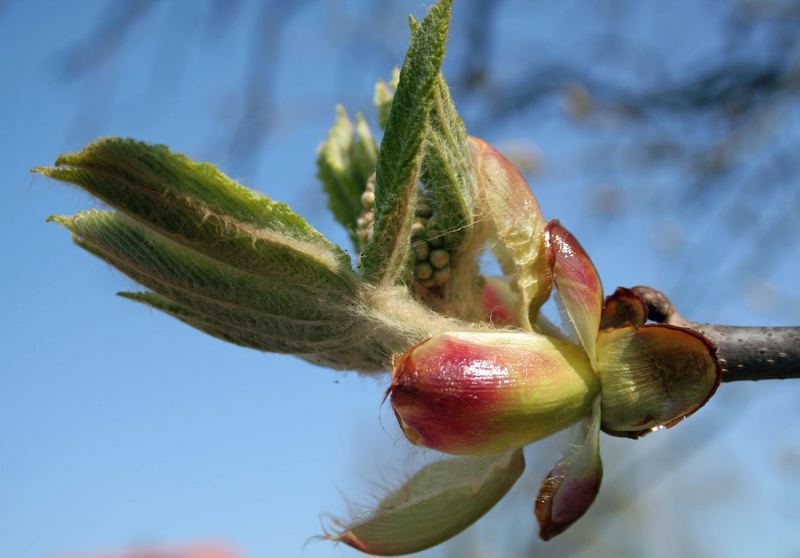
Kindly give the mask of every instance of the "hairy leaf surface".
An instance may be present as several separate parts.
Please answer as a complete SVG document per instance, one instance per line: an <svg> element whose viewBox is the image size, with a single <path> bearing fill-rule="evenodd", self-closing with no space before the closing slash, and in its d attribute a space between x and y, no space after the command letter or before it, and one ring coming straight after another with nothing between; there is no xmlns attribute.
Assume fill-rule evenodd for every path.
<svg viewBox="0 0 800 558"><path fill-rule="evenodd" d="M368 553L387 556L401 555L420 551L440 543L461 532L490 510L508 491L522 474L525 465L522 449L485 457L453 458L434 462L423 468L401 487L387 496L369 517L344 527L340 533L331 538Z"/></svg>
<svg viewBox="0 0 800 558"><path fill-rule="evenodd" d="M376 174L375 207L376 211L374 234L361 260L364 278L377 284L392 284L401 279L408 270L411 230L417 195L417 189L430 104L444 54L452 2L448 0L435 4L421 23L418 31L412 34L412 40L403 65L379 153Z"/></svg>
<svg viewBox="0 0 800 558"><path fill-rule="evenodd" d="M349 257L338 247L323 237L285 204L276 202L236 183L209 164L197 163L162 146L149 144L127 139L107 138L93 142L82 151L58 157L55 168L34 169L41 174L78 185L111 206L166 237L231 266L280 281L299 283L324 293L336 288L342 292L351 292L356 288L357 278L351 268Z"/></svg>
<svg viewBox="0 0 800 558"><path fill-rule="evenodd" d="M370 176L375 170L377 155L377 147L366 123L361 116L357 114L355 127L351 122L342 106L337 106L336 120L325 141L320 147L317 160L318 176L328 197L328 205L338 222L343 225L350 235L354 245L358 245L356 233L357 227L357 220L362 211L361 197Z"/></svg>

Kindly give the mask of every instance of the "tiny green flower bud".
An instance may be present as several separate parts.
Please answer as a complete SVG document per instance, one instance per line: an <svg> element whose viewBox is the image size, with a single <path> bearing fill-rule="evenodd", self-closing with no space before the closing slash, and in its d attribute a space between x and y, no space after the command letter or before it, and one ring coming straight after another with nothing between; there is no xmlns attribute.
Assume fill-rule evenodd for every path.
<svg viewBox="0 0 800 558"><path fill-rule="evenodd" d="M429 218L433 215L433 210L428 204L424 202L420 202L416 207L415 213L418 217Z"/></svg>
<svg viewBox="0 0 800 558"><path fill-rule="evenodd" d="M412 249L414 252L417 261L420 262L428 260L431 251L429 245L424 239L415 240L412 244Z"/></svg>
<svg viewBox="0 0 800 558"><path fill-rule="evenodd" d="M375 196L373 191L369 190L366 190L362 193L361 200L364 207L369 207L369 208L373 207L375 200Z"/></svg>
<svg viewBox="0 0 800 558"><path fill-rule="evenodd" d="M414 222L411 227L411 235L413 239L420 238L424 238L426 234L426 230L424 224L418 222Z"/></svg>
<svg viewBox="0 0 800 558"><path fill-rule="evenodd" d="M433 273L433 269L431 265L425 262L422 262L415 265L414 274L417 279L425 280L431 277Z"/></svg>
<svg viewBox="0 0 800 558"><path fill-rule="evenodd" d="M444 236L441 231L437 228L431 228L430 225L427 234L427 238L428 242L432 248L441 248L444 244Z"/></svg>
<svg viewBox="0 0 800 558"><path fill-rule="evenodd" d="M390 390L392 407L405 434L412 443L448 453L466 455L485 455L524 445L559 431L586 416L601 387L584 352L578 346L534 333L524 332L453 332L435 336L413 346L397 360Z"/></svg>
<svg viewBox="0 0 800 558"><path fill-rule="evenodd" d="M446 284L450 277L450 268L446 268L442 269L437 269L434 273L432 278L434 281L435 285L442 285Z"/></svg>
<svg viewBox="0 0 800 558"><path fill-rule="evenodd" d="M450 252L454 252L458 250L461 241L461 237L457 234L452 233L454 232L444 233L444 248Z"/></svg>
<svg viewBox="0 0 800 558"><path fill-rule="evenodd" d="M420 282L424 287L428 288L432 288L438 285L437 284L435 277L430 277L430 278L420 281Z"/></svg>
<svg viewBox="0 0 800 558"><path fill-rule="evenodd" d="M449 254L446 250L440 249L435 249L430 254L429 260L433 267L439 269L445 268L449 263L450 258Z"/></svg>

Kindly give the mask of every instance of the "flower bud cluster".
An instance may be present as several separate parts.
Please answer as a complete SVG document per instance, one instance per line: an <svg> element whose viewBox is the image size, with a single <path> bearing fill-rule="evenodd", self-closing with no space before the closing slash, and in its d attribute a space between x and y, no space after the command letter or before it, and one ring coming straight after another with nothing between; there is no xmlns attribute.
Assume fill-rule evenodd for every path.
<svg viewBox="0 0 800 558"><path fill-rule="evenodd" d="M412 255L414 263L414 281L427 289L443 285L448 281L450 274L450 253L446 246L446 234L440 229L439 219L429 202L423 198L417 205L415 213L415 219L412 225Z"/></svg>
<svg viewBox="0 0 800 558"><path fill-rule="evenodd" d="M434 209L431 201L423 195L417 205L411 231L411 255L413 263L413 278L415 283L429 289L443 285L447 282L450 276L450 264L451 254L447 246L446 234L441 230L439 218ZM357 235L362 246L366 245L371 239L374 231L375 213L375 176L373 175L369 180L361 197L362 207L362 212L357 221Z"/></svg>
<svg viewBox="0 0 800 558"><path fill-rule="evenodd" d="M361 214L357 220L357 234L361 247L366 246L371 239L373 234L375 217L375 174L372 174L368 180L364 191L361 196L362 208Z"/></svg>

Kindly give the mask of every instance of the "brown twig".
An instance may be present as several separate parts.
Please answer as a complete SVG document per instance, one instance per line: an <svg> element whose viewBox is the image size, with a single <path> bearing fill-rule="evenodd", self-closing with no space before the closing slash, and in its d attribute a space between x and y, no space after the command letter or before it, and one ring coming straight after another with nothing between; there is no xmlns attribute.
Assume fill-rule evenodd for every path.
<svg viewBox="0 0 800 558"><path fill-rule="evenodd" d="M631 289L645 301L648 306L648 318L654 321L693 329L698 331L710 340L717 348L717 355L723 370L722 382L749 380L753 380L800 378L800 327L751 327L696 323L687 320L680 315L666 296L661 292L650 287L638 286Z"/></svg>

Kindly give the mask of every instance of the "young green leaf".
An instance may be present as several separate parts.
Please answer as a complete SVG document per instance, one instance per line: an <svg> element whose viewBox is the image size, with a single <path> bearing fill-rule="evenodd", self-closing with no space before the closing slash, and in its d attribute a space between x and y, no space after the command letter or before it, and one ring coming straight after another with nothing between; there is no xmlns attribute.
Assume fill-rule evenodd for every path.
<svg viewBox="0 0 800 558"><path fill-rule="evenodd" d="M467 134L463 122L457 112L444 79L440 74L434 88L429 116L429 124L425 140L425 151L422 169L422 180L432 193L438 210L441 227L445 234L446 241L445 248L455 252L470 235L472 226L475 186L475 174L473 169Z"/></svg>
<svg viewBox="0 0 800 558"><path fill-rule="evenodd" d="M291 353L316 365L339 370L356 370L360 372L374 372L383 370L384 354L378 351L374 343L359 343L355 340L344 348L334 348L304 344L294 344L274 334L273 330L254 329L247 327L232 327L228 324L216 322L212 317L199 313L164 296L151 292L140 292L136 293L120 292L118 296L138 302L166 313L192 327L221 340L241 346L262 351ZM307 352L317 350L322 352Z"/></svg>
<svg viewBox="0 0 800 558"><path fill-rule="evenodd" d="M425 142L425 151L422 167L422 180L437 210L439 225L444 237L444 247L451 255L449 266L450 271L444 295L445 303L438 309L468 319L480 318L473 313L481 295L477 280L480 273L477 257L484 247L489 235L489 228L483 225L475 226L476 210L475 206L476 180L466 130L455 108L444 78L440 75L434 89Z"/></svg>
<svg viewBox="0 0 800 558"><path fill-rule="evenodd" d="M395 67L392 71L392 77L388 84L382 79L377 82L375 86L373 101L377 110L379 127L384 130L387 124L395 91L399 81L400 69Z"/></svg>
<svg viewBox="0 0 800 558"><path fill-rule="evenodd" d="M335 289L344 294L355 292L359 279L352 270L348 256L282 203L275 202L234 182L211 165L196 163L184 156L170 152L168 148L120 138L105 138L92 143L80 152L59 157L54 168L34 169L40 174L75 184L139 222L179 243L238 269L324 292Z"/></svg>
<svg viewBox="0 0 800 558"><path fill-rule="evenodd" d="M53 217L55 221L72 231L79 245L111 264L130 277L158 294L163 302L159 310L182 309L169 312L203 330L224 331L228 340L260 350L296 354L312 354L341 349L364 337L364 323L354 315L357 298L346 298L334 289L327 295L299 284L269 281L215 260L157 234L123 215L112 212L86 211L71 217Z"/></svg>
<svg viewBox="0 0 800 558"><path fill-rule="evenodd" d="M339 105L336 109L336 120L325 141L320 147L317 160L318 176L328 197L328 205L337 221L345 227L355 244L357 240L355 234L357 220L362 210L362 206L360 198L364 188L359 185L352 173L351 151L353 144L353 126L343 107Z"/></svg>
<svg viewBox="0 0 800 558"><path fill-rule="evenodd" d="M430 105L445 50L452 0L441 0L431 8L417 31L412 34L412 41L405 59L378 157L376 176L375 207L376 211L374 234L361 260L364 278L376 284L393 284L406 274L409 258L411 227L417 195L417 186Z"/></svg>
<svg viewBox="0 0 800 558"><path fill-rule="evenodd" d="M601 420L601 409L600 398L596 397L591 415L583 421L579 440L548 474L542 484L535 505L535 514L540 526L540 538L547 540L563 532L583 515L594 501L599 490L603 472L602 463L599 450L599 439Z"/></svg>
<svg viewBox="0 0 800 558"><path fill-rule="evenodd" d="M342 106L337 106L336 121L325 141L320 147L317 160L318 176L328 197L328 204L335 217L349 233L355 246L359 243L356 235L357 220L363 210L361 198L370 175L375 172L377 149L369 128L361 115L356 115L356 126L354 127Z"/></svg>
<svg viewBox="0 0 800 558"><path fill-rule="evenodd" d="M405 290L363 288L356 293L342 292L333 284L328 292L303 282L278 281L235 268L167 238L120 213L89 211L70 217L54 217L50 218L71 230L78 245L109 263L154 292L122 295L163 311L208 334L239 345L265 351L293 354L316 364L338 369L374 372L386 370L392 355L402 351L411 344L441 331L465 326L435 314L414 301ZM315 270L308 265L306 273L312 276Z"/></svg>
<svg viewBox="0 0 800 558"><path fill-rule="evenodd" d="M441 543L464 530L487 512L506 494L521 475L525 465L522 450L518 449L504 453L485 457L446 459L427 465L401 487L386 497L368 518L343 527L340 533L327 537L371 554L393 556L417 552Z"/></svg>
<svg viewBox="0 0 800 558"><path fill-rule="evenodd" d="M475 176L471 160L468 138L464 124L457 112L445 79L440 72L435 83L428 115L428 127L426 131L424 159L422 165L422 181L433 191L435 200L440 211L443 229L451 231L445 248L454 249L462 237L468 233L472 218ZM412 15L409 19L413 42L421 29L421 25Z"/></svg>
<svg viewBox="0 0 800 558"><path fill-rule="evenodd" d="M367 123L361 114L357 113L355 117L356 121L355 126L355 138L353 144L351 153L353 174L360 186L362 193L370 176L374 174L376 170L378 152L378 148Z"/></svg>

